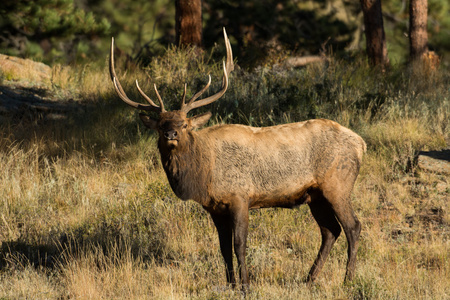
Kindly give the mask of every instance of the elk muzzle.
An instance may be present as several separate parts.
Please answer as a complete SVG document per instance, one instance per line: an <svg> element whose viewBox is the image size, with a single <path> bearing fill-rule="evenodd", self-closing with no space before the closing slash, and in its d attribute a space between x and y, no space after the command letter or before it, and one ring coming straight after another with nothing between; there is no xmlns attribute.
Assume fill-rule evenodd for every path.
<svg viewBox="0 0 450 300"><path fill-rule="evenodd" d="M160 133L160 138L166 146L167 147L171 149L172 149L178 146L180 135L178 131L174 129L167 129Z"/></svg>
<svg viewBox="0 0 450 300"><path fill-rule="evenodd" d="M178 140L178 132L175 130L168 130L164 132L164 137L165 139L170 141L171 140Z"/></svg>

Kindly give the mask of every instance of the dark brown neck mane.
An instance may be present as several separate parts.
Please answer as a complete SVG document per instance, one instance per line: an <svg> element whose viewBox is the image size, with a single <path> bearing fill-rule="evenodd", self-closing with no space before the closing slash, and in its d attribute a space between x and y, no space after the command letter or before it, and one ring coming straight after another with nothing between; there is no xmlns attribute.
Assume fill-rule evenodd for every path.
<svg viewBox="0 0 450 300"><path fill-rule="evenodd" d="M207 202L207 188L208 184L211 180L210 170L205 166L210 166L209 157L205 150L208 149L197 136L194 132L189 133L187 141L182 142L174 148L168 149L160 139L158 146L160 153L163 166L171 187L177 197L183 200L194 200L202 205Z"/></svg>

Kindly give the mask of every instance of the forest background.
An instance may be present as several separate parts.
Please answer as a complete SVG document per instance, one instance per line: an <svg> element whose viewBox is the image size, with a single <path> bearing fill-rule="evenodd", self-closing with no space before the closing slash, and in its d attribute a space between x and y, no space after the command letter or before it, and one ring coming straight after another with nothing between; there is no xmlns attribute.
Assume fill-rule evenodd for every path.
<svg viewBox="0 0 450 300"><path fill-rule="evenodd" d="M175 43L175 4L171 1L69 0L12 1L5 0L0 9L0 44L3 54L32 58L47 63L77 63L97 61L102 58L110 42L110 36L115 36L117 46L133 59L147 62L152 55L161 54L168 45ZM271 56L287 54L306 55L317 54L321 49L321 45L329 39L327 46L332 53L344 56L360 54L365 47L363 29L363 15L359 1L339 0L281 1L202 1L203 45L208 50L221 38L221 28L226 27L240 64L253 67ZM389 58L392 64L401 64L408 60L408 37L409 1L384 0L382 4L382 8ZM443 63L447 66L450 47L450 4L445 0L428 0L428 17L429 49L438 53Z"/></svg>

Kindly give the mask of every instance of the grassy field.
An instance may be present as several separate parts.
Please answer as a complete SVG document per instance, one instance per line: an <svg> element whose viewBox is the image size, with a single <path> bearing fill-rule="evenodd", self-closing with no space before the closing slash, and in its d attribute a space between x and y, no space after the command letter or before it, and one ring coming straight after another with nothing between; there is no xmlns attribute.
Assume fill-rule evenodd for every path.
<svg viewBox="0 0 450 300"><path fill-rule="evenodd" d="M141 125L136 113L115 97L106 69L85 66L78 69L54 67L51 80L28 88L62 104L70 97L77 107L61 117L51 119L44 113L31 110L2 116L0 131L0 299L238 299L243 297L240 292L228 288L216 233L210 218L197 203L178 200L170 189L159 161L155 136ZM417 166L417 153L423 150L438 150L447 147L450 139L450 71L443 69L435 71L397 67L382 74L371 70L357 58L354 62L336 61L297 70L261 67L252 71L236 70L231 78L229 90L223 98L209 107L214 114L214 123L240 123L260 126L318 118L333 119L359 133L367 141L368 149L352 198L357 215L363 224L355 280L344 285L346 242L344 237L339 239L316 283L309 287L303 282L320 246L320 232L306 205L292 210L276 209L255 210L251 212L247 255L251 284L247 299L450 299L450 175L422 171ZM206 83L206 74L213 72L212 93L220 87L220 64L213 64L210 58L193 58L191 53L179 53L169 50L165 56L154 60L151 70L131 69L121 80L132 98L137 99L137 91L132 86L135 77L147 91L155 81L169 108L178 108L184 80L188 80L189 95ZM10 88L21 83L3 79L2 85ZM125 67L118 65L118 73L125 74Z"/></svg>

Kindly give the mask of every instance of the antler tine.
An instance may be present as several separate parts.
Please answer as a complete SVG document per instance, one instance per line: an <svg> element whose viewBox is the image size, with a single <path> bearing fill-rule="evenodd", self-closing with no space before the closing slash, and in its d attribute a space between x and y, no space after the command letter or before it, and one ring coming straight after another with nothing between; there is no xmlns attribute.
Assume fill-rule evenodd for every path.
<svg viewBox="0 0 450 300"><path fill-rule="evenodd" d="M136 85L140 93L152 106L157 107L158 107L141 89L138 84L138 82L136 79ZM158 100L160 104L159 108L161 109L161 112L165 112L167 110L165 110L163 102L156 88L156 85L154 85L155 90L157 95Z"/></svg>
<svg viewBox="0 0 450 300"><path fill-rule="evenodd" d="M222 90L215 94L207 98L196 101L195 100L202 95L211 84L211 77L209 74L209 81L207 85L203 89L197 93L191 98L186 105L183 100L181 110L187 113L191 110L199 107L204 106L213 102L220 98L226 91L228 86L228 76L234 68L232 52L231 46L224 27L223 31L227 53L227 57L226 61L227 62L223 61L223 73L224 71L223 77Z"/></svg>
<svg viewBox="0 0 450 300"><path fill-rule="evenodd" d="M222 90L215 94L211 96L194 102L190 102L190 105L189 105L187 110L185 110L186 113L191 110L197 108L207 105L215 101L221 97L226 92L228 85L228 76L226 68L225 61L223 63L223 68L224 72L223 77L223 85Z"/></svg>
<svg viewBox="0 0 450 300"><path fill-rule="evenodd" d="M211 77L212 76L208 75L209 79L208 82L204 88L198 92L190 99L189 99L188 103L185 103L186 84L185 85L185 91L183 95L183 99L181 107L182 112L183 111L187 109L187 111L186 112L190 110L190 105L206 91L209 87L211 83Z"/></svg>
<svg viewBox="0 0 450 300"><path fill-rule="evenodd" d="M119 95L120 96L126 95L121 85L120 86L120 82L117 83L115 82L117 77L115 70L114 63L114 37L112 37L112 40L110 52L110 62L109 66L111 79L113 81L116 91Z"/></svg>
<svg viewBox="0 0 450 300"><path fill-rule="evenodd" d="M187 83L185 83L184 86L184 90L182 98L182 107L186 106L185 105L185 101L187 89Z"/></svg>
<svg viewBox="0 0 450 300"><path fill-rule="evenodd" d="M114 65L114 38L112 38L110 53L110 61L109 65L110 75L112 81L116 92L121 99L127 104L134 108L147 111L162 112L163 106L161 107L155 106L148 96L144 96L148 102L149 99L150 105L141 104L134 101L129 98L126 94L117 78ZM136 80L136 82L138 89L142 95L146 95L140 90Z"/></svg>
<svg viewBox="0 0 450 300"><path fill-rule="evenodd" d="M226 33L225 27L224 26L223 30L225 41L227 56L226 67L228 75L234 70L234 66L232 50L231 45Z"/></svg>
<svg viewBox="0 0 450 300"><path fill-rule="evenodd" d="M208 75L208 82L203 89L198 92L188 101L187 105L189 105L201 96L209 87L211 83L211 77L212 76Z"/></svg>
<svg viewBox="0 0 450 300"><path fill-rule="evenodd" d="M136 86L141 95L149 104L156 107L157 105L143 92L138 83L138 81L136 78Z"/></svg>
<svg viewBox="0 0 450 300"><path fill-rule="evenodd" d="M164 109L164 105L161 97L157 89L156 84L154 84L154 89L156 93L159 103L160 103L161 111L163 112L167 111Z"/></svg>

